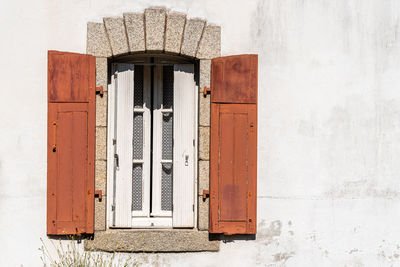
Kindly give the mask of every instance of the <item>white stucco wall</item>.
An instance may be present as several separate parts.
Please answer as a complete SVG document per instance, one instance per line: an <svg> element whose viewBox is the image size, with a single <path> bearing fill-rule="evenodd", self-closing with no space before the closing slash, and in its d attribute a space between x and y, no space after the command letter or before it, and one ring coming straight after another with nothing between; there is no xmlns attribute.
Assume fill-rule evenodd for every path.
<svg viewBox="0 0 400 267"><path fill-rule="evenodd" d="M258 232L256 241L238 241L222 244L219 253L154 254L135 255L149 264L201 266L400 266L400 10L400 2L393 0L271 0L259 1L223 0L186 1L182 0L150 1L106 0L21 1L3 1L0 10L0 78L0 266L41 266L39 257L40 237L46 239L46 185L47 49L86 53L86 22L101 20L104 16L119 15L128 11L143 11L146 7L160 5L187 13L189 17L201 17L222 26L222 54L259 53Z"/></svg>

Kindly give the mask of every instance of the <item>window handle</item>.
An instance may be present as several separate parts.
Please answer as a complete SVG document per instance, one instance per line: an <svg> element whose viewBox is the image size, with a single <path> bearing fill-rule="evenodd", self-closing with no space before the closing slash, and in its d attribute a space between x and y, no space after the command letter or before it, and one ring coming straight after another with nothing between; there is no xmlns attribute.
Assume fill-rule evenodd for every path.
<svg viewBox="0 0 400 267"><path fill-rule="evenodd" d="M114 154L116 168L119 169L119 158L118 154Z"/></svg>
<svg viewBox="0 0 400 267"><path fill-rule="evenodd" d="M189 155L185 155L185 166L188 166L188 163Z"/></svg>

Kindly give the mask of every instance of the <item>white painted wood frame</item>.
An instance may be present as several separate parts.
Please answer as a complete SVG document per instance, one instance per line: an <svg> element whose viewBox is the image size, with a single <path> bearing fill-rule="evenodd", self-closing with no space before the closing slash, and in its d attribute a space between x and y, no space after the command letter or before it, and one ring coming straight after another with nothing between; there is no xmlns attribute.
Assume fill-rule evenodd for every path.
<svg viewBox="0 0 400 267"><path fill-rule="evenodd" d="M173 113L173 109L164 109L163 102L163 66L157 65L154 70L154 74L153 115L153 160L152 201L152 211L151 215L154 217L172 217L172 211L168 211L162 210L161 205L162 174L162 163L173 163L172 160L162 160L162 133L163 113Z"/></svg>
<svg viewBox="0 0 400 267"><path fill-rule="evenodd" d="M134 108L134 65L118 63L113 65L116 75L112 75L111 83L108 92L108 113L107 174L108 199L107 208L107 227L128 228L169 228L173 227L182 228L196 227L196 214L195 209L197 201L196 192L197 183L195 178L197 174L197 126L198 90L194 80L194 65L174 65L174 104L173 109L163 109L163 66L156 66L154 73L153 150L153 189L150 188L150 172L151 114L150 106L151 76L151 66L144 66L143 97L143 108ZM161 211L161 163L173 163L173 211ZM161 160L162 150L162 114L173 112L173 137L174 141L173 160ZM143 164L142 211L132 211L132 167L134 163ZM133 138L133 113L143 113L143 160L133 160L132 142ZM152 208L152 214L150 214L150 190L153 190ZM116 168L116 161L113 154L119 154L119 168ZM128 179L121 179L123 173ZM122 162L121 153L126 162ZM113 146L113 139L117 140ZM118 142L119 138L123 142Z"/></svg>
<svg viewBox="0 0 400 267"><path fill-rule="evenodd" d="M149 195L150 189L150 160L151 154L150 150L151 138L151 76L151 66L143 66L143 108L134 108L134 113L143 113L143 159L139 160L133 160L132 164L133 163L142 163L142 210L138 211L132 210L132 226L135 226L135 218L140 217L150 217L150 199Z"/></svg>
<svg viewBox="0 0 400 267"><path fill-rule="evenodd" d="M195 123L197 114L196 109L197 105L196 100L196 94L197 94L194 76L194 66L190 64L176 64L174 67L174 131L173 184L173 228L189 228L194 227L195 195L195 154L196 132L197 126Z"/></svg>
<svg viewBox="0 0 400 267"><path fill-rule="evenodd" d="M132 166L133 152L132 148L133 132L133 116L134 72L134 65L118 63L114 65L116 79L114 84L116 109L115 110L115 125L114 129L116 138L115 147L115 173L114 196L115 202L114 213L114 227L125 227L130 228L132 225Z"/></svg>
<svg viewBox="0 0 400 267"><path fill-rule="evenodd" d="M107 209L106 213L107 221L107 228L115 226L114 222L115 214L113 209L115 201L114 196L114 183L115 161L114 156L115 152L115 148L113 140L115 140L115 126L114 122L115 110L115 90L114 92L115 83L114 74L111 79L111 84L108 85L108 90L107 94L108 100L107 110L108 114L107 121Z"/></svg>

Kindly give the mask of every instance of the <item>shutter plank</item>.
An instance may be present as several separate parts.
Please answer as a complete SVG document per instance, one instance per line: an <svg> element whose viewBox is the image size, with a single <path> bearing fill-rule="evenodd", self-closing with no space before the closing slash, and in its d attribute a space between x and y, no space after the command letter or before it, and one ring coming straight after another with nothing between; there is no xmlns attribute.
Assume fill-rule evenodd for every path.
<svg viewBox="0 0 400 267"><path fill-rule="evenodd" d="M116 139L115 132L115 125L114 121L115 115L115 96L114 83L115 83L114 79L111 79L111 83L108 87L107 98L108 96L107 111L108 116L107 121L108 128L107 126L107 188L107 220L107 227L111 227L114 226L114 212L112 207L114 206L114 194L113 190L108 190L115 186L114 182L115 166L115 158L114 160L115 147L112 141Z"/></svg>
<svg viewBox="0 0 400 267"><path fill-rule="evenodd" d="M210 161L210 233L239 234L256 234L256 204L257 160L257 55L241 55L237 56L223 57L212 60L212 87Z"/></svg>
<svg viewBox="0 0 400 267"><path fill-rule="evenodd" d="M94 205L94 150L95 128L95 105L94 101L95 89L95 61L93 56L64 52L49 51L48 56L49 71L48 76L48 90L49 94L48 103L48 170L47 181L48 187L47 210L47 235L66 235L86 233L93 233Z"/></svg>
<svg viewBox="0 0 400 267"><path fill-rule="evenodd" d="M220 205L221 209L220 220L225 221L246 221L247 210L246 207L247 179L242 178L247 176L246 169L247 165L241 163L247 161L247 135L246 114L236 113L235 110L229 110L226 113L220 112L220 133L219 138L221 138L234 141L232 142L226 142L220 140L221 147L220 148L220 185L221 189L220 196Z"/></svg>
<svg viewBox="0 0 400 267"><path fill-rule="evenodd" d="M73 142L72 137L74 125L72 121L73 111L68 112L61 112L57 111L57 122L58 126L57 133L58 166L59 174L57 182L57 221L72 221L73 219L72 213L73 205L73 195L76 195L76 192L73 192L72 188L75 178L73 175L74 168L83 166L74 166L74 155L72 151ZM82 179L87 179L86 174Z"/></svg>
<svg viewBox="0 0 400 267"><path fill-rule="evenodd" d="M81 193L81 188L85 188L85 183L87 179L88 171L87 173L88 165L87 152L88 142L87 135L81 133L87 133L87 127L88 115L86 111L80 111L78 112L72 112L72 130L70 135L72 136L71 141L73 143L71 147L72 165L72 202L74 203L72 206L72 219L85 222L86 220L86 206L81 204L86 203L86 195Z"/></svg>
<svg viewBox="0 0 400 267"><path fill-rule="evenodd" d="M220 141L219 134L220 136L219 121L220 105L215 103L211 103L211 108L210 119L211 117L210 126L210 180L209 182L210 186L209 217L209 233L219 233L219 190L219 179L218 175L219 163L219 151Z"/></svg>
<svg viewBox="0 0 400 267"><path fill-rule="evenodd" d="M194 227L194 198L195 194L194 181L194 149L193 142L195 135L195 106L195 94L196 90L194 78L194 65L184 65L176 64L174 67L174 125L173 174L173 227L177 228L190 227ZM188 163L185 165L186 155L188 158Z"/></svg>
<svg viewBox="0 0 400 267"><path fill-rule="evenodd" d="M253 104L254 105L247 105L248 118L247 123L247 128L249 129L248 136L248 148L249 146L248 155L248 162L247 160L248 168L248 190L247 194L248 196L247 200L249 204L248 205L248 216L247 233L255 234L257 229L257 180L257 131L258 127L257 122L257 105Z"/></svg>
<svg viewBox="0 0 400 267"><path fill-rule="evenodd" d="M115 227L125 227L130 228L132 225L132 183L133 151L133 127L134 83L134 64L123 64L119 63L114 65L115 68L118 74L115 87L116 91L116 141L116 152L118 155L119 166L116 170L115 185Z"/></svg>
<svg viewBox="0 0 400 267"><path fill-rule="evenodd" d="M47 234L57 234L56 220L57 212L57 201L56 196L57 176L58 172L57 165L57 153L53 152L53 145L56 144L57 124L56 126L57 114L57 104L48 104L48 122L47 131L48 135L47 144L47 204Z"/></svg>

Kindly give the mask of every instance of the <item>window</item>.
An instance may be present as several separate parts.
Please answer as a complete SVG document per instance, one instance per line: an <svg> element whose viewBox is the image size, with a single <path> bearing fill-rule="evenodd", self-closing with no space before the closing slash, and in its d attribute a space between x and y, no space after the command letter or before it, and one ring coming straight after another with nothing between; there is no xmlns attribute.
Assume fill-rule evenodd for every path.
<svg viewBox="0 0 400 267"><path fill-rule="evenodd" d="M108 222L109 227L138 228L164 228L179 227L190 228L195 226L195 175L197 153L196 149L197 115L197 89L195 84L194 63L186 64L151 58L142 60L118 62L111 64L111 84L109 90L109 102L108 163L108 190L110 199Z"/></svg>
<svg viewBox="0 0 400 267"><path fill-rule="evenodd" d="M94 240L85 240L85 247L107 251L195 251L218 250L215 241L209 241L208 233L239 234L252 234L256 233L257 128L257 55L243 55L220 57L220 28L198 19L186 19L186 14L168 13L164 8L149 8L143 13L127 13L122 17L104 18L104 23L88 23L87 40L88 55L56 51L48 51L48 118L47 151L48 155L47 196L47 233L51 235L96 234ZM164 162L170 166L172 183L172 211L167 215L153 213L153 197L158 199L162 211L162 166L164 160L162 143L163 117L158 117L159 123L154 125L155 112L166 113L172 127L172 162ZM153 109L153 101L157 96L155 86L163 86L163 80L155 79L155 75L163 75L165 65L173 68L173 102L171 110ZM112 231L105 228L160 227L192 228L198 226L198 231ZM159 149L158 167L161 167L161 176L153 173L155 146ZM159 236L159 242L145 242L141 245L131 240L154 240L154 232ZM196 84L203 86L200 98L194 82L194 64L196 68ZM161 137L161 144L155 145L154 132ZM212 87L212 94L206 97L206 86ZM186 247L188 238L195 240L190 248ZM149 116L146 120L146 101L152 105L148 107ZM153 183L156 178L160 184L158 190ZM188 57L195 58L196 62L181 59ZM198 179L198 196L194 197ZM151 153L145 154L148 145ZM197 120L197 110L199 110L199 124ZM113 59L116 66L108 63ZM136 123L144 128L135 128ZM141 237L132 239L132 234ZM106 179L107 189L103 188ZM199 147L197 160L197 142ZM124 244L121 248L121 238ZM140 87L141 76L143 83Z"/></svg>

